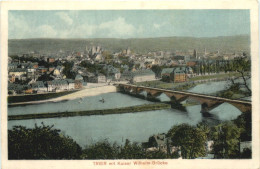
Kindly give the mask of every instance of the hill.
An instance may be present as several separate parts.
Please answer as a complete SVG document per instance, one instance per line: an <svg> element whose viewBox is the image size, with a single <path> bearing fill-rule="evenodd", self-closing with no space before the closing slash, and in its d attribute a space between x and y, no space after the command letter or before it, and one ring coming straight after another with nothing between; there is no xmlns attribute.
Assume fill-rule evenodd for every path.
<svg viewBox="0 0 260 169"><path fill-rule="evenodd" d="M209 51L217 51L217 50L229 52L242 51L250 51L250 36L244 35L239 36L229 36L206 38L182 37L172 37L152 38L130 39L116 39L110 38L88 39L10 39L8 42L9 51L9 55L14 54L28 53L29 51L50 52L56 52L61 49L64 51L80 51L85 50L86 46L90 47L93 45L99 45L103 48L115 52L120 51L129 47L132 50L139 53L143 53L151 51L170 51L179 50L184 51L196 49L199 51L203 51L205 47Z"/></svg>

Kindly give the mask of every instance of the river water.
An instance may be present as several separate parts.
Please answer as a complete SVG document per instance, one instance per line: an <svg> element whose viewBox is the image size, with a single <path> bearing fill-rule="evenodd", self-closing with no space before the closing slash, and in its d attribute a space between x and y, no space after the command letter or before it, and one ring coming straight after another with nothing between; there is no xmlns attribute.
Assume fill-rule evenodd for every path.
<svg viewBox="0 0 260 169"><path fill-rule="evenodd" d="M72 100L59 102L55 103L47 103L31 105L18 106L12 107L8 109L8 115L27 114L39 113L58 112L73 111L94 110L108 109L115 108L120 108L129 106L133 106L147 104L149 104L153 103L142 99L130 97L131 96L120 94L122 93L107 93L101 95L85 97L81 99L82 98ZM100 101L104 98L104 103Z"/></svg>
<svg viewBox="0 0 260 169"><path fill-rule="evenodd" d="M195 125L202 121L206 121L210 123L213 123L221 121L234 119L242 113L238 109L231 105L226 103L224 103L209 112L214 115L210 118L202 117L200 111L202 106L198 105L186 107L186 111L173 109L152 111L133 113L120 114L102 115L84 116L60 118L39 119L33 120L26 120L8 121L8 128L10 129L16 125L21 125L30 128L34 127L34 124L41 125L42 121L45 125L54 125L54 128L60 129L65 134L72 137L77 143L83 147L101 140L107 139L111 142L116 142L120 144L124 143L126 138L130 140L130 141L143 142L148 140L149 136L160 133L165 133L174 125L185 123L192 125ZM51 112L55 112L79 110L89 110L115 108L123 107L146 104L152 104L153 102L133 97L125 94L117 93L105 93L105 94L67 101L55 103L49 103L34 105L30 105L14 107L8 107L8 115ZM206 94L215 93L218 89L215 82L207 86L212 89L205 92L202 87L197 86L198 90L203 90L205 95ZM158 97L161 101L167 101L170 99L165 95L163 94ZM101 97L106 101L104 103L100 102ZM213 85L216 87L209 87Z"/></svg>

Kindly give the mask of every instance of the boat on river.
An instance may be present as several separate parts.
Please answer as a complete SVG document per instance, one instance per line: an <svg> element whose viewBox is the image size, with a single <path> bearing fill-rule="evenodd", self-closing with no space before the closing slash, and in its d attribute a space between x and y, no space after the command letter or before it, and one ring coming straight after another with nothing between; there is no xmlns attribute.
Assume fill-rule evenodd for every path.
<svg viewBox="0 0 260 169"><path fill-rule="evenodd" d="M104 98L102 97L99 101L103 103L105 102Z"/></svg>

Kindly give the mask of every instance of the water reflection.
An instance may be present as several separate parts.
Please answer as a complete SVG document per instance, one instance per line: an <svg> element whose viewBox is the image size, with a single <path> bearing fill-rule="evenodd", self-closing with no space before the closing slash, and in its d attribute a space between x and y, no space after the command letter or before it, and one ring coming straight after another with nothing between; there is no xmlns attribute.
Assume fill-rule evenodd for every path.
<svg viewBox="0 0 260 169"><path fill-rule="evenodd" d="M185 123L192 125L195 125L201 121L201 116L197 116L196 118L192 118L185 112L170 109L170 110L149 111L145 112L121 114L88 116L78 117L58 118L44 119L31 120L9 121L7 126L10 128L15 125L23 125L29 127L34 127L34 123L40 125L42 121L46 125L50 125L54 124L55 128L61 129L64 133L70 136L82 146L95 142L101 139L107 139L112 142L117 141L115 142L122 143L125 139L129 139L132 141L141 142L146 141L151 135L159 133L166 132L174 125Z"/></svg>
<svg viewBox="0 0 260 169"><path fill-rule="evenodd" d="M190 92L204 94L210 94L218 92L226 89L227 85L228 85L226 81L220 81L218 82L212 82L208 83L200 84L188 90Z"/></svg>

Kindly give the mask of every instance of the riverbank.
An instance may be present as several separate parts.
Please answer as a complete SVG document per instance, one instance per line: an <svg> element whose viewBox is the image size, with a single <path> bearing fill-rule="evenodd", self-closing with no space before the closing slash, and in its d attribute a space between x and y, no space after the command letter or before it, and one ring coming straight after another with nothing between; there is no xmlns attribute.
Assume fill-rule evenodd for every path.
<svg viewBox="0 0 260 169"><path fill-rule="evenodd" d="M94 96L99 95L105 93L116 92L116 87L114 86L106 86L102 85L104 86L98 86L96 87L92 86L91 88L87 87L81 90L72 92L71 93L67 93L58 97L54 98L48 99L43 100L43 97L41 100L31 101L26 100L22 102L11 103L7 102L9 103L8 106L17 106L22 105L39 104L44 103L57 102L71 100L84 97L90 96ZM38 97L43 95L37 95ZM18 96L21 97L25 97L23 96Z"/></svg>
<svg viewBox="0 0 260 169"><path fill-rule="evenodd" d="M87 88L81 90L77 92L66 95L53 99L51 100L55 102L60 101L67 100L71 100L84 97L90 96L94 96L106 93L116 92L116 87L111 85L107 85L105 86L101 86L97 87Z"/></svg>
<svg viewBox="0 0 260 169"><path fill-rule="evenodd" d="M97 110L78 111L74 112L69 112L49 113L32 114L18 115L9 115L8 118L9 122L11 120L23 120L32 119L51 118L70 117L77 116L81 116L100 115L116 114L129 113L134 113L139 112L157 110L168 109L172 108L170 104L161 103L157 103L155 104L148 104L135 106L120 108L111 109Z"/></svg>
<svg viewBox="0 0 260 169"><path fill-rule="evenodd" d="M15 105L16 103L21 104L23 104L27 102L44 102L44 101L59 97L73 93L79 91L77 90L70 90L72 91L55 92L49 93L33 94L22 95L8 96L8 101L9 105L12 104L14 104Z"/></svg>

